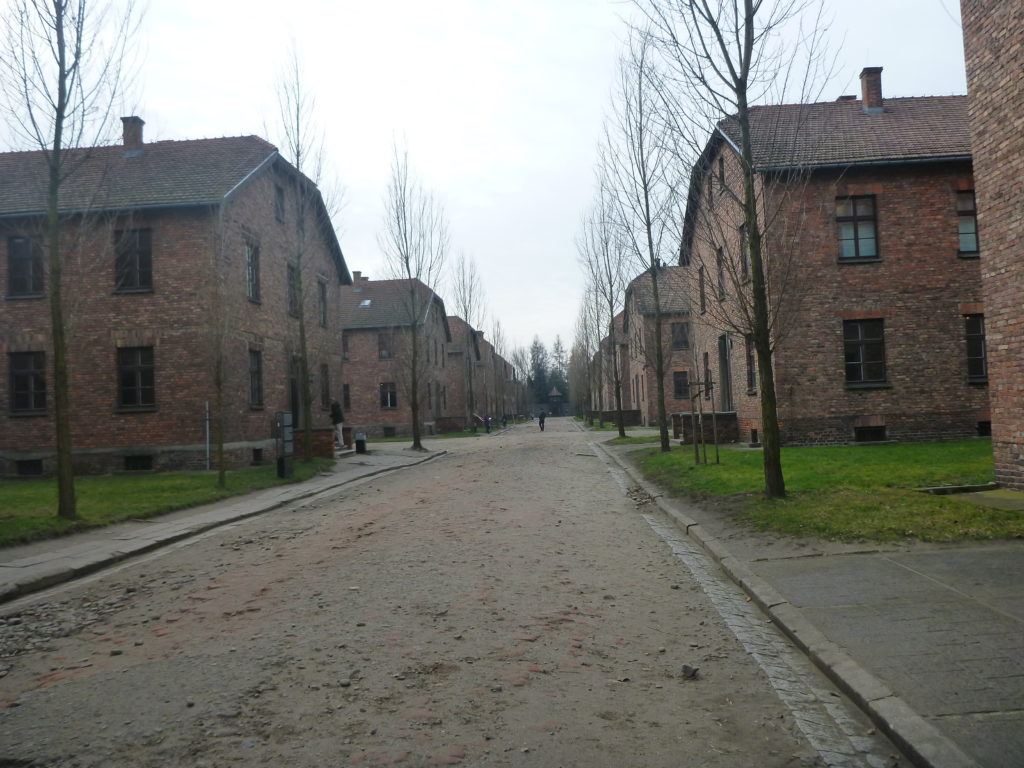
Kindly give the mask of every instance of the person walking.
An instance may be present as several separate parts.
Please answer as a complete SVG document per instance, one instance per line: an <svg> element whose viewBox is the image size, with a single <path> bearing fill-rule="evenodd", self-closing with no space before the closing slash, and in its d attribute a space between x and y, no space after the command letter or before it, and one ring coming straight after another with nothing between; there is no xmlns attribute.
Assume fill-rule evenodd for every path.
<svg viewBox="0 0 1024 768"><path fill-rule="evenodd" d="M343 443L343 413L341 405L337 400L332 400L330 407L330 414L332 423L334 427L334 439L336 448L342 447Z"/></svg>
<svg viewBox="0 0 1024 768"><path fill-rule="evenodd" d="M543 432L545 428L545 421L546 415L545 411L541 411L539 415L539 426L541 431Z"/></svg>
<svg viewBox="0 0 1024 768"><path fill-rule="evenodd" d="M488 414L484 419L485 430L489 435L491 428L491 418Z"/></svg>

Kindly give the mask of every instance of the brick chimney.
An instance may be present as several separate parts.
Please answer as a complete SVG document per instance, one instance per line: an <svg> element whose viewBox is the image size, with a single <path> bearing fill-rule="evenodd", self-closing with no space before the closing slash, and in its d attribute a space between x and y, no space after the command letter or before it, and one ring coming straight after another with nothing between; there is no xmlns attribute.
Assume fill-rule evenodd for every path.
<svg viewBox="0 0 1024 768"><path fill-rule="evenodd" d="M361 271L353 271L352 274L353 280L353 284L355 284L359 283L361 276Z"/></svg>
<svg viewBox="0 0 1024 768"><path fill-rule="evenodd" d="M129 116L121 118L123 125L123 144L125 149L132 150L140 150L143 145L143 132L144 120L137 116Z"/></svg>
<svg viewBox="0 0 1024 768"><path fill-rule="evenodd" d="M865 67L860 74L862 93L862 107L865 112L870 114L883 112L883 103L881 77L883 67Z"/></svg>

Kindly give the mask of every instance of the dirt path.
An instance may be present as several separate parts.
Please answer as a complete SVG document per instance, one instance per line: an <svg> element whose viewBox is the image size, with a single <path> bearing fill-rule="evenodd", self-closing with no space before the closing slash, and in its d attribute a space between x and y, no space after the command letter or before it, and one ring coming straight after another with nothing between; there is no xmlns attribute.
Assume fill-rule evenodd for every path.
<svg viewBox="0 0 1024 768"><path fill-rule="evenodd" d="M0 627L0 765L111 766L344 765L681 766L889 765L891 751L818 678L786 672L778 640L763 640L763 621L705 566L691 561L652 515L645 516L571 422L551 419L543 436L531 425L492 437L444 442L452 455L415 469L366 481L328 502L278 512L234 525L21 608ZM814 737L814 728L824 728L839 724L839 747ZM802 711L801 701L824 698L824 709ZM684 664L700 668L694 680L680 673Z"/></svg>

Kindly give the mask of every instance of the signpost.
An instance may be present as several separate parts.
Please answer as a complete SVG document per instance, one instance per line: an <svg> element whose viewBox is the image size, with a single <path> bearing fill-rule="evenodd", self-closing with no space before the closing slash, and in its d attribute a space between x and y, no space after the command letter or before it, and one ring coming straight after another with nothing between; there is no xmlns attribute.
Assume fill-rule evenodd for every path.
<svg viewBox="0 0 1024 768"><path fill-rule="evenodd" d="M294 430L292 411L282 411L275 414L273 432L275 437L277 472L278 478L287 478L293 475Z"/></svg>

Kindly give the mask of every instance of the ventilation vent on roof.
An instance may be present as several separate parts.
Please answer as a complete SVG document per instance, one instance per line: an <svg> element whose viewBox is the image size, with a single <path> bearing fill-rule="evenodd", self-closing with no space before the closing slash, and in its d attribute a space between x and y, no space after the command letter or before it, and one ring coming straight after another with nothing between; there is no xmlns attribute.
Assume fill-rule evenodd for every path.
<svg viewBox="0 0 1024 768"><path fill-rule="evenodd" d="M362 308L370 307L372 299L365 299L360 302L359 306Z"/></svg>
<svg viewBox="0 0 1024 768"><path fill-rule="evenodd" d="M855 101L859 98L854 94L849 94L847 95L842 95L837 98L837 102Z"/></svg>

